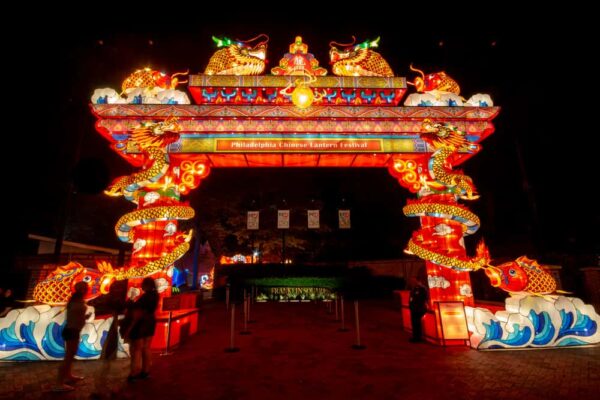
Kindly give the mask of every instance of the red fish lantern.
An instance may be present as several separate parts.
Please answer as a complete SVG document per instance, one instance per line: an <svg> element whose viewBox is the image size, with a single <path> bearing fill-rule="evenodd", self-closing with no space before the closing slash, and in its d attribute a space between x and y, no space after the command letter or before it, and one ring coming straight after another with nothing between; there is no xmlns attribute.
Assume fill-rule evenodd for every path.
<svg viewBox="0 0 600 400"><path fill-rule="evenodd" d="M509 262L496 266L489 266L484 270L491 282L492 286L497 287L510 293L525 293L537 295L556 293L557 285L555 280L545 267L541 266L534 260L529 259L525 256L521 256L514 261Z"/></svg>

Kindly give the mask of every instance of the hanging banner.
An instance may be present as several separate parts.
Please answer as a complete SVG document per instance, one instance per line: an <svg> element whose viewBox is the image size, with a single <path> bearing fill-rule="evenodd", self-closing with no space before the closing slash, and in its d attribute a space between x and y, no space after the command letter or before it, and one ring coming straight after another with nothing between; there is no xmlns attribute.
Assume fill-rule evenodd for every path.
<svg viewBox="0 0 600 400"><path fill-rule="evenodd" d="M247 229L250 230L258 230L259 228L259 211L248 211L247 216Z"/></svg>
<svg viewBox="0 0 600 400"><path fill-rule="evenodd" d="M277 225L278 229L289 229L289 225L290 211L288 210L278 210L278 221Z"/></svg>
<svg viewBox="0 0 600 400"><path fill-rule="evenodd" d="M308 228L311 229L319 229L320 227L320 214L319 210L307 210L308 220Z"/></svg>
<svg viewBox="0 0 600 400"><path fill-rule="evenodd" d="M342 209L338 210L339 218L339 228L342 229L349 229L351 228L350 215L350 210L340 210Z"/></svg>

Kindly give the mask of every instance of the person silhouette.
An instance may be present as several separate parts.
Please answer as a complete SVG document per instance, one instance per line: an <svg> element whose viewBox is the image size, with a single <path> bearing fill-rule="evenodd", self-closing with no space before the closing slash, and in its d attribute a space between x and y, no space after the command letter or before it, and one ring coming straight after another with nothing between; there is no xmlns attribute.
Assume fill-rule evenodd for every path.
<svg viewBox="0 0 600 400"><path fill-rule="evenodd" d="M96 399L100 399L106 397L106 390L110 387L109 382L111 378L111 371L113 367L112 361L117 358L117 354L119 349L119 315L123 314L126 305L125 299L127 288L127 281L117 281L111 285L107 296L105 296L102 302L104 309L108 311L112 314L112 322L106 336L100 357L103 366L97 370L94 379L94 391L89 398ZM117 396L116 392L111 391L110 396Z"/></svg>
<svg viewBox="0 0 600 400"><path fill-rule="evenodd" d="M419 342L423 341L422 334L422 318L425 314L427 310L428 294L427 289L418 276L413 276L410 278L411 292L410 290L409 306L411 317L412 333L411 342Z"/></svg>
<svg viewBox="0 0 600 400"><path fill-rule="evenodd" d="M74 390L72 384L83 379L83 376L73 375L72 368L73 362L78 349L80 338L80 333L85 324L86 319L92 314L86 314L87 308L84 298L88 290L88 284L85 282L78 282L75 286L75 291L72 295L66 307L66 319L62 334L65 344L65 356L62 364L59 368L57 384L52 391L70 391Z"/></svg>
<svg viewBox="0 0 600 400"><path fill-rule="evenodd" d="M141 288L144 293L131 305L133 320L126 335L130 341L131 370L127 380L131 382L137 379L144 379L148 377L151 364L151 356L150 345L155 332L156 322L155 313L158 306L159 297L154 279L150 277L146 277L142 282Z"/></svg>

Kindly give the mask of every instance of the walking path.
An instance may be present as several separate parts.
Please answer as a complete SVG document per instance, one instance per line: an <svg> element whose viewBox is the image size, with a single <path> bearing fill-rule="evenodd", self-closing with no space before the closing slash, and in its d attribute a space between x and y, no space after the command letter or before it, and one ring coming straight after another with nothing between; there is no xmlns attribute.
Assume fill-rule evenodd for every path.
<svg viewBox="0 0 600 400"><path fill-rule="evenodd" d="M261 303L253 305L251 317L258 322L249 325L252 335L235 337L239 353L224 353L229 341L225 306L221 303L209 303L205 305L200 318L200 331L169 356L154 355L154 364L150 379L127 384L128 360L75 362L75 371L86 376L74 392L57 394L50 391L56 377L58 362L0 363L0 399L60 398L179 399L419 399L578 399L595 398L600 392L600 347L540 350L480 352L464 348L443 348L421 343L408 343L409 335L401 330L400 313L392 308L391 302L373 302L361 303L361 317L362 343L368 347L361 351L354 350L353 307L346 306L348 332L340 333L333 314L328 314L324 303ZM242 328L239 317L236 328Z"/></svg>

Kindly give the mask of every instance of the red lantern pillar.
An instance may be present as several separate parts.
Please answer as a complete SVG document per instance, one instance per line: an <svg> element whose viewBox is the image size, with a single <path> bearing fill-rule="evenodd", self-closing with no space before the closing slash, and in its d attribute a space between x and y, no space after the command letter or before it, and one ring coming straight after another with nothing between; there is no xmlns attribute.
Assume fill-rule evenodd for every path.
<svg viewBox="0 0 600 400"><path fill-rule="evenodd" d="M176 245L174 239L177 233L178 223L177 219L168 219L160 218L153 220L149 218L148 222L142 221L142 224L133 228L133 247L130 266L134 268L141 267L166 255L171 252ZM179 195L172 191L167 194L158 189L154 191L151 190L147 192L140 191L138 201L138 211L146 210L149 217L152 213L151 209L163 206L170 206L181 205L179 199ZM168 273L168 269L150 275L156 282L161 297L170 296L171 292L171 277ZM143 277L129 279L129 288L133 287L140 288Z"/></svg>
<svg viewBox="0 0 600 400"><path fill-rule="evenodd" d="M419 232L423 237L423 244L436 253L441 253L451 258L462 259L467 259L464 243L464 224L449 218L443 218L431 216L420 216L421 228ZM463 301L466 306L474 306L469 272L456 270L445 266L441 266L431 261L426 260L426 266L430 295L430 305L433 306L436 301ZM456 196L449 194L425 196L423 200L434 201L440 204L457 205Z"/></svg>

